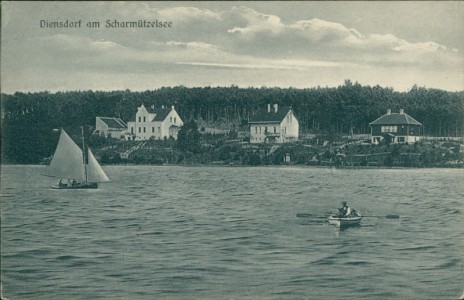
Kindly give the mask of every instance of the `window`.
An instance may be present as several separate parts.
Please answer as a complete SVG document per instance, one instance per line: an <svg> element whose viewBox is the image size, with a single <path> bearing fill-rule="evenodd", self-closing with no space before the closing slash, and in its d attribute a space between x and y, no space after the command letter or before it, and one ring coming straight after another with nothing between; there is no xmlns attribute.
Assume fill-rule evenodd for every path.
<svg viewBox="0 0 464 300"><path fill-rule="evenodd" d="M276 127L274 125L274 129L273 127L274 130L274 133L276 133Z"/></svg>
<svg viewBox="0 0 464 300"><path fill-rule="evenodd" d="M139 122L141 122L141 117L139 116L138 120L139 118Z"/></svg>
<svg viewBox="0 0 464 300"><path fill-rule="evenodd" d="M161 127L158 127L158 133L161 133Z"/></svg>
<svg viewBox="0 0 464 300"><path fill-rule="evenodd" d="M176 123L176 117L174 117L174 123Z"/></svg>
<svg viewBox="0 0 464 300"><path fill-rule="evenodd" d="M146 117L144 115L143 120L143 122L146 122Z"/></svg>
<svg viewBox="0 0 464 300"><path fill-rule="evenodd" d="M404 143L405 141L405 137L398 137L398 143Z"/></svg>
<svg viewBox="0 0 464 300"><path fill-rule="evenodd" d="M255 126L255 134L258 134L258 128L259 127Z"/></svg>
<svg viewBox="0 0 464 300"><path fill-rule="evenodd" d="M134 127L131 127L131 134L134 134Z"/></svg>
<svg viewBox="0 0 464 300"><path fill-rule="evenodd" d="M152 133L156 132L155 131L155 127L152 127Z"/></svg>
<svg viewBox="0 0 464 300"><path fill-rule="evenodd" d="M145 134L146 130L146 127L143 127L143 131Z"/></svg>
<svg viewBox="0 0 464 300"><path fill-rule="evenodd" d="M381 126L381 132L384 133L396 133L397 131L397 126Z"/></svg>
<svg viewBox="0 0 464 300"><path fill-rule="evenodd" d="M170 121L172 124L172 117L170 117Z"/></svg>
<svg viewBox="0 0 464 300"><path fill-rule="evenodd" d="M141 132L141 127L137 128L140 130L138 130L140 134Z"/></svg>

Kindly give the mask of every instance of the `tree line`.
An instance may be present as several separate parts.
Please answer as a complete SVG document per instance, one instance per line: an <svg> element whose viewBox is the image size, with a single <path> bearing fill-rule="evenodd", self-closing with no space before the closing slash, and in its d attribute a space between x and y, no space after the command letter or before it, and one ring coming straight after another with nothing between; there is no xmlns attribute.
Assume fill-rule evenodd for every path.
<svg viewBox="0 0 464 300"><path fill-rule="evenodd" d="M301 132L332 134L365 134L370 132L369 124L390 109L397 112L401 108L424 125L424 134L432 136L462 136L464 132L464 92L452 92L415 86L406 92L397 92L392 89L378 86L365 86L346 80L343 85L336 87L316 87L307 89L254 87L246 88L232 87L206 87L188 88L183 86L169 87L138 92L129 90L117 91L75 91L51 93L47 92L2 94L2 161L21 163L35 163L52 154L56 145L57 135L52 133L53 129L62 127L72 131L86 125L86 133L90 134L95 123L95 116L110 116L119 117L127 122L134 116L140 104L170 107L174 105L184 122L195 120L211 124L219 124L245 128L249 119L257 110L265 107L269 104L277 104L281 107L291 106L299 120Z"/></svg>

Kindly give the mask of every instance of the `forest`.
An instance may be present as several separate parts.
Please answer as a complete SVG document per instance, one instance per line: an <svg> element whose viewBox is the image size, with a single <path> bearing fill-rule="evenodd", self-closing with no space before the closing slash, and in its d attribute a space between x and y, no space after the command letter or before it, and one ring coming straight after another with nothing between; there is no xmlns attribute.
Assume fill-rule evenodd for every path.
<svg viewBox="0 0 464 300"><path fill-rule="evenodd" d="M264 107L269 103L292 107L299 121L301 133L317 133L333 135L354 134L365 134L370 132L369 124L390 109L394 112L398 112L400 108L423 124L424 136L462 136L464 132L464 91L454 92L415 86L406 92L398 92L389 87L365 86L346 80L343 85L336 87L317 87L304 89L268 87L257 87L241 88L236 86L224 87L204 87L190 88L182 86L168 87L144 91L74 91L50 93L46 92L5 94L1 94L2 128L2 162L15 163L37 163L53 154L58 135L52 130L61 127L71 132L79 130L80 126L85 126L87 136L92 133L96 116L110 116L119 117L127 122L135 113L140 105L161 107L174 105L184 122L195 120L211 126L222 126L246 129L249 117L257 110Z"/></svg>

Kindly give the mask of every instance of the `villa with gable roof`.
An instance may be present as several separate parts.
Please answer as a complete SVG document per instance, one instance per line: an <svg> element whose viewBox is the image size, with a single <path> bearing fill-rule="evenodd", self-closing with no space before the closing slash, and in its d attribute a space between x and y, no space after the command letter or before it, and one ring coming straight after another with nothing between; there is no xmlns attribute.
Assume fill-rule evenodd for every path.
<svg viewBox="0 0 464 300"><path fill-rule="evenodd" d="M182 120L173 106L170 108L160 107L162 108L154 108L154 106L147 108L142 104L138 109L136 115L127 123L128 127L126 135L126 140L147 140L151 138L158 139L172 138L177 139L178 132L183 124Z"/></svg>
<svg viewBox="0 0 464 300"><path fill-rule="evenodd" d="M369 124L371 128L371 143L377 144L383 140L393 144L404 143L414 143L420 140L422 135L422 124L409 115L405 113L403 109L399 109L399 113L392 113L390 108L385 114Z"/></svg>
<svg viewBox="0 0 464 300"><path fill-rule="evenodd" d="M299 136L299 123L291 107L285 107L279 108L277 104L272 105L268 104L266 109L260 109L249 119L250 133L250 143L284 143L297 141Z"/></svg>

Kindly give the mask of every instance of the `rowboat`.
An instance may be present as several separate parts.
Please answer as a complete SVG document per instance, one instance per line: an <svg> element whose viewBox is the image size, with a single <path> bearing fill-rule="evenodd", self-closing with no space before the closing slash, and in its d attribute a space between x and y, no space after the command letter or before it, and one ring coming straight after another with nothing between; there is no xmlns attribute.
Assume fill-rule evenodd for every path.
<svg viewBox="0 0 464 300"><path fill-rule="evenodd" d="M328 217L329 224L337 225L335 226L342 228L352 226L359 226L362 218L362 216L358 215L359 216L345 217L341 217L334 215Z"/></svg>

